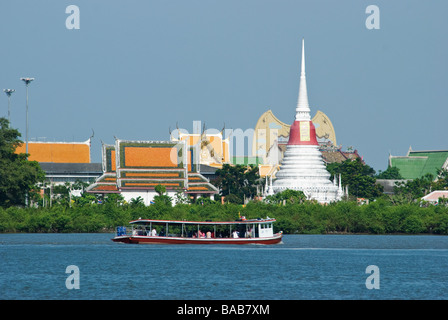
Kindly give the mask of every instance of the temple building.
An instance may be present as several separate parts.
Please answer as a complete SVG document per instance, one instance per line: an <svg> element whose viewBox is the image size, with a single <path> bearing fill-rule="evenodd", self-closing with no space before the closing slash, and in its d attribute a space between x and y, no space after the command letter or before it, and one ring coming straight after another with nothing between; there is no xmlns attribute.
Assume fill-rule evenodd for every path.
<svg viewBox="0 0 448 320"><path fill-rule="evenodd" d="M255 127L252 148L252 157L247 157L254 159L251 163L258 165L261 178L274 176L279 169L281 161L283 158L289 138L290 130L291 126L281 121L275 116L270 109L261 115L258 120ZM316 131L316 136L324 163L340 163L348 159L353 160L357 158L362 158L358 153L358 151L352 147L348 147L346 151L342 150L342 145L337 145L335 130L329 117L319 109L311 120L315 127Z"/></svg>
<svg viewBox="0 0 448 320"><path fill-rule="evenodd" d="M223 139L223 133L224 129L219 132L207 132L204 125L201 133L187 133L177 129L177 134L170 133L170 140L173 142L178 142L185 141L188 149L193 147L197 150L195 159L189 159L189 162L195 164L204 165L216 168L221 168L224 163L230 163L229 138Z"/></svg>
<svg viewBox="0 0 448 320"><path fill-rule="evenodd" d="M415 151L410 147L406 156L395 156L389 155L388 166L398 168L403 179L414 179L423 177L426 174L432 174L435 179L438 177L438 170L444 169L448 170L448 150L437 150Z"/></svg>
<svg viewBox="0 0 448 320"><path fill-rule="evenodd" d="M188 147L186 141L132 141L117 139L114 145L102 145L102 159L103 173L96 182L87 188L86 192L106 195L110 193L117 193L122 195L126 202L141 197L146 205L150 205L157 194L155 187L160 184L166 188L167 195L175 199L176 193L180 193L191 198L204 197L210 197L218 192L217 188L212 185L200 172L200 166L192 160L199 156L197 146Z"/></svg>
<svg viewBox="0 0 448 320"><path fill-rule="evenodd" d="M254 132L254 142L252 148L252 154L262 158L265 164L271 163L274 161L281 160L289 138L290 128L292 126L280 121L270 109L260 116L256 124ZM319 145L323 149L328 149L329 146L340 149L337 145L335 130L328 116L321 111L319 109L311 120L316 128L316 135ZM274 154L280 151L280 156ZM282 157L277 159L278 156Z"/></svg>
<svg viewBox="0 0 448 320"><path fill-rule="evenodd" d="M31 161L54 163L91 163L90 154L90 149L91 139L87 140L82 142L52 142L36 141L28 142L28 151L29 155L28 160ZM23 143L16 148L16 153L26 153L26 144Z"/></svg>
<svg viewBox="0 0 448 320"><path fill-rule="evenodd" d="M98 178L102 173L100 163L91 163L91 137L88 140L80 142L58 142L36 141L28 142L28 151L29 155L28 160L33 161L37 161L42 169L46 174L46 178L47 182L56 185L60 184L71 183L78 181L89 183ZM26 153L26 144L24 142L15 149L15 154Z"/></svg>
<svg viewBox="0 0 448 320"><path fill-rule="evenodd" d="M305 74L305 60L304 39L302 42L302 56L301 71L298 102L296 109L295 119L290 128L289 136L279 170L275 175L276 179L272 182L272 177L266 194L278 193L287 189L300 190L311 200L316 200L321 203L328 203L340 200L344 194L339 177L339 184L335 176L333 183L330 179L330 175L325 166L320 150L315 127L311 119L307 93L306 79Z"/></svg>

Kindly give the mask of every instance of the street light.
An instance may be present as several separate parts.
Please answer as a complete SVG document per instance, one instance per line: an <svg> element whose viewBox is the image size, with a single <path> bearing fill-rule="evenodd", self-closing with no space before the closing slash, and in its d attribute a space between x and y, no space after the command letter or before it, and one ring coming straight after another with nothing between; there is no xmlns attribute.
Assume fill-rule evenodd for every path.
<svg viewBox="0 0 448 320"><path fill-rule="evenodd" d="M26 85L26 152L28 155L28 85L31 84L29 83L35 79L33 78L23 78L23 77L19 79L23 81L24 81Z"/></svg>
<svg viewBox="0 0 448 320"><path fill-rule="evenodd" d="M15 92L15 90L13 89L4 89L3 91L5 92L8 97L8 116L9 126L11 126L10 111L10 98L13 92Z"/></svg>

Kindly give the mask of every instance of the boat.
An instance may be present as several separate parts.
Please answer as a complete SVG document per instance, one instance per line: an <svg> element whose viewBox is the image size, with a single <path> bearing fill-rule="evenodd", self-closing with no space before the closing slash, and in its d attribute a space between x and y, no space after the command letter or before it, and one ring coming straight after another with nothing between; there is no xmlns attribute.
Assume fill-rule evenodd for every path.
<svg viewBox="0 0 448 320"><path fill-rule="evenodd" d="M130 221L128 227L122 226L117 227L117 231L115 236L112 241L117 242L135 244L229 244L233 245L246 244L261 244L268 245L282 243L283 232L273 233L273 224L276 220L268 217L265 219L260 218L248 220L244 218L234 221L219 222L217 221L201 221L167 220L141 219Z"/></svg>

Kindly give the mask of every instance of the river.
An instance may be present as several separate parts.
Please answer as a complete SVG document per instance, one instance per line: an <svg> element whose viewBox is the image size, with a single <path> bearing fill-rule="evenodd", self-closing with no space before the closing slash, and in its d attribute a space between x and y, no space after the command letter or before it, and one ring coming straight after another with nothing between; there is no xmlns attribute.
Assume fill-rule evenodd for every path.
<svg viewBox="0 0 448 320"><path fill-rule="evenodd" d="M172 300L330 300L440 299L448 299L448 236L361 235L285 235L282 244L270 246L254 245L243 246L233 245L132 245L111 242L112 234L0 234L0 299L17 300L90 299L125 300L129 299Z"/></svg>

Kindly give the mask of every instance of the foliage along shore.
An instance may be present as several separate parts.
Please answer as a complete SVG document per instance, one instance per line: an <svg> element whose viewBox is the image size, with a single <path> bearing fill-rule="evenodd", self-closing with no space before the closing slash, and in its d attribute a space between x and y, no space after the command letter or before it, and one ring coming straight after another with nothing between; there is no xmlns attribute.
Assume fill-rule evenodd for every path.
<svg viewBox="0 0 448 320"><path fill-rule="evenodd" d="M0 208L0 233L84 233L113 232L117 226L128 225L129 221L141 218L201 221L207 220L218 221L232 221L238 219L240 215L248 219L269 217L276 218L275 231L282 231L286 234L331 234L335 233L354 234L429 234L448 235L448 206L423 206L416 204L393 205L389 202L381 199L369 204L360 205L353 201L342 201L328 205L321 205L313 202L277 204L253 201L244 206L230 203L224 204L214 202L199 204L180 204L173 206L160 202L147 207L138 203L134 205L130 204L123 205L111 202L70 207L56 205L50 208L28 208L18 207Z"/></svg>

